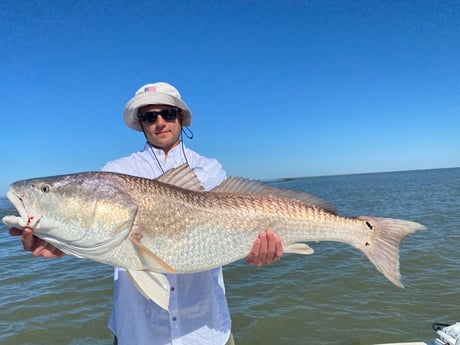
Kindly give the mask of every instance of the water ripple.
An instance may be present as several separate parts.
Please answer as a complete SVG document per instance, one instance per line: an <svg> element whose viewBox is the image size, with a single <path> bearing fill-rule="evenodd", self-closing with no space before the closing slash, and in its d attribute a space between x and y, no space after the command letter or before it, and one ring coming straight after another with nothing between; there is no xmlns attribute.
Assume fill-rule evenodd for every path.
<svg viewBox="0 0 460 345"><path fill-rule="evenodd" d="M429 229L410 236L401 243L401 271L406 289L396 288L383 277L361 253L346 245L338 243L312 243L316 253L311 256L285 255L283 259L268 267L258 268L238 262L224 268L229 305L232 315L234 333L237 345L285 345L312 344L333 345L366 345L385 342L433 340L435 335L431 328L433 321L452 322L460 320L460 276L459 272L460 254L457 247L460 239L460 169L305 178L275 182L277 186L313 193L333 203L341 213L349 216L362 215L388 216L413 220L425 224ZM22 250L19 240L9 236L4 226L0 224L0 268L0 343L6 345L28 344L67 345L108 345L112 343L112 337L106 326L112 303L112 268L85 260L80 260L69 256L58 260L36 259ZM12 213L11 206L2 198L0 216Z"/></svg>

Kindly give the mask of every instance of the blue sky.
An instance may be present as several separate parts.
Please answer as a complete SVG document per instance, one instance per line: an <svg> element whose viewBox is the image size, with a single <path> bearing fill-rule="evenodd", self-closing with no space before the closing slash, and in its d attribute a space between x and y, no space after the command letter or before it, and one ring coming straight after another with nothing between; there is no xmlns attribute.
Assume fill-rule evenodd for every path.
<svg viewBox="0 0 460 345"><path fill-rule="evenodd" d="M0 4L0 52L1 148L0 195L5 195L9 184L19 179L100 169L105 162L138 151L143 145L143 136L123 125L122 110L137 88L147 82L166 81L176 86L193 112L193 140L186 139L187 145L204 155L217 158L231 175L258 179L452 167L460 167L460 1L239 1L104 1L28 1L2 0Z"/></svg>

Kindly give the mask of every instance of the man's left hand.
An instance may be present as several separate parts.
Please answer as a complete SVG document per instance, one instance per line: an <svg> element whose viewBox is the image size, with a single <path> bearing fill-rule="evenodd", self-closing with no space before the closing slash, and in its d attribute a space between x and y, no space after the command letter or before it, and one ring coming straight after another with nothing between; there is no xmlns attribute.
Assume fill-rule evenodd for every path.
<svg viewBox="0 0 460 345"><path fill-rule="evenodd" d="M254 242L252 249L250 253L246 258L246 262L251 265L260 266L267 265L280 259L283 254L282 240L271 230L261 231L258 238Z"/></svg>

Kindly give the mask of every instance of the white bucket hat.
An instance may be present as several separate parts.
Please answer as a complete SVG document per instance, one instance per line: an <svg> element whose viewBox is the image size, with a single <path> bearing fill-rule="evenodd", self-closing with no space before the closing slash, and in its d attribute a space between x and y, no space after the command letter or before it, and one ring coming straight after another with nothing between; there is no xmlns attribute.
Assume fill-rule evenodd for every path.
<svg viewBox="0 0 460 345"><path fill-rule="evenodd" d="M182 100L179 91L170 84L162 82L157 82L144 85L136 91L135 96L129 100L124 109L124 122L131 128L138 131L143 131L138 118L138 109L144 106L154 104L161 104L174 106L182 109L183 120L182 123L183 126L190 126L191 122L191 112L187 105Z"/></svg>

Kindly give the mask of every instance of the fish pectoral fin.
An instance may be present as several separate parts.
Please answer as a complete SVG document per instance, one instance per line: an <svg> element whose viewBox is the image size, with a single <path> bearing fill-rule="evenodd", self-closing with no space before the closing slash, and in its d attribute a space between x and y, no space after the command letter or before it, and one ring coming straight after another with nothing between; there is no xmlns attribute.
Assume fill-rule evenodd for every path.
<svg viewBox="0 0 460 345"><path fill-rule="evenodd" d="M168 279L163 274L154 272L144 271L126 270L133 284L144 297L151 300L165 310L168 311L169 306L170 290L170 285Z"/></svg>
<svg viewBox="0 0 460 345"><path fill-rule="evenodd" d="M144 265L144 269L149 270L160 273L175 273L175 270L169 265L141 243L135 238L131 237L131 241L140 259Z"/></svg>
<svg viewBox="0 0 460 345"><path fill-rule="evenodd" d="M289 253L305 255L310 255L314 253L314 249L307 245L308 244L300 243L295 243L288 246L283 249L284 253Z"/></svg>

